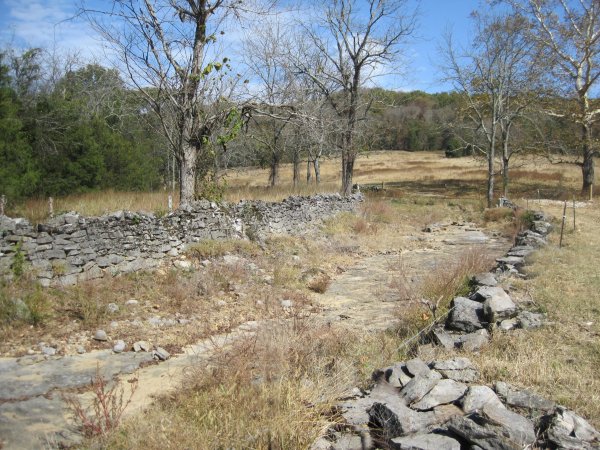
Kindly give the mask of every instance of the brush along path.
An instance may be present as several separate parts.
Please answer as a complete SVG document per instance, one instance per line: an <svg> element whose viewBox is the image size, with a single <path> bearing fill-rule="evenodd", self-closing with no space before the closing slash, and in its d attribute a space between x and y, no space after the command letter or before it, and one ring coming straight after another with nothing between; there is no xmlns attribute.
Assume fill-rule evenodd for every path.
<svg viewBox="0 0 600 450"><path fill-rule="evenodd" d="M126 380L137 379L137 388L126 410L127 415L139 412L149 405L156 396L178 388L199 364L207 364L216 349L221 349L238 339L246 339L267 322L245 323L226 335L218 335L183 349L183 353L153 365L153 352L126 352L115 354L109 350L93 351L83 355L62 356L27 356L20 358L3 358L0 363L0 440L6 449L52 447L77 443L82 438L72 420L72 412L63 401L62 393L72 393L84 406L93 404L93 392L77 392L85 389L97 373L106 379L120 378L125 384L124 401L130 396ZM422 232L406 238L408 250L403 252L372 256L361 260L335 280L328 291L317 299L324 309L318 314L324 321L342 323L372 329L383 329L392 325L401 297L393 282L400 269L405 280L409 280L414 290L425 275L440 266L446 265L472 247L481 253L502 254L509 245L507 240L488 236L470 224L432 225Z"/></svg>
<svg viewBox="0 0 600 450"><path fill-rule="evenodd" d="M206 363L216 348L222 349L238 339L247 338L256 332L257 324L250 322L240 326L228 334L214 336L196 344L185 347L182 354L157 364L150 364L153 360L153 352L127 352L116 354L110 351L95 351L82 355L47 358L33 356L0 359L0 441L5 449L27 449L68 447L81 442L82 436L72 420L72 412L64 402L64 394L75 398L85 407L92 406L93 398L92 392L82 392L97 375L107 380L120 377L122 381L136 379L137 387L126 410L127 415L137 413L148 407L157 395L166 393L179 387L193 368ZM123 397L124 402L129 398L130 391L126 386Z"/></svg>
<svg viewBox="0 0 600 450"><path fill-rule="evenodd" d="M319 316L331 323L339 323L351 327L359 327L369 330L385 330L394 324L395 317L414 300L421 300L418 296L423 280L430 274L456 265L458 258L473 258L482 255L495 258L504 255L511 244L506 238L488 235L471 223L454 223L447 224L435 224L427 226L423 231L406 237L406 250L375 255L363 259L335 279L325 293L315 297L324 310Z"/></svg>

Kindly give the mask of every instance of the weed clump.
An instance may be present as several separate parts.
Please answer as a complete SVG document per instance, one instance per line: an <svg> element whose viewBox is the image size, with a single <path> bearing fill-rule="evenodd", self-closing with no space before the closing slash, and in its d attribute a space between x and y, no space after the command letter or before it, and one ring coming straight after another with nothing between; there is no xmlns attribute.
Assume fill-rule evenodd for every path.
<svg viewBox="0 0 600 450"><path fill-rule="evenodd" d="M89 438L103 436L117 428L121 421L124 411L128 407L135 392L138 386L138 379L135 377L128 381L130 385L130 394L126 396L122 384L116 382L111 385L104 379L98 366L95 376L90 382L90 386L93 397L91 409L84 407L78 398L72 395L64 395L63 399L72 412L84 435Z"/></svg>
<svg viewBox="0 0 600 450"><path fill-rule="evenodd" d="M186 253L191 256L201 259L214 258L222 256L231 253L235 253L247 256L257 256L260 252L260 247L255 242L244 240L216 240L208 239L192 244L186 249Z"/></svg>

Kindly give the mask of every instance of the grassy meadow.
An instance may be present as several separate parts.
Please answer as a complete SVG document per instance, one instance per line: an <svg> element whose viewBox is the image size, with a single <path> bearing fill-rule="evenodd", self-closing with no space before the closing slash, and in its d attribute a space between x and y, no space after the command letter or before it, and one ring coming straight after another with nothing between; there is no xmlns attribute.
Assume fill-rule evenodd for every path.
<svg viewBox="0 0 600 450"><path fill-rule="evenodd" d="M189 250L188 258L196 264L205 259L214 261L210 268L188 272L166 269L153 274L136 274L84 283L76 287L39 290L25 277L0 290L0 302L17 293L40 312L36 323L0 323L0 350L4 354L22 354L35 342L59 339L61 335L89 332L120 318L106 315L106 304L134 297L141 300L143 320L159 311L165 317L190 314L202 316L205 327L193 325L163 338L168 349L175 352L183 345L216 332L222 333L245 321L268 319L275 323L252 339L217 351L208 366L190 368L190 375L179 391L159 399L143 414L129 417L117 428L87 441L84 448L139 449L204 448L303 449L341 420L333 405L354 387L367 387L373 370L410 356L410 349L400 345L431 321L429 310L418 302L397 311L398 327L386 332L369 332L316 325L312 318L318 311L313 300L341 270L356 263L356 258L345 251L351 244L366 255L410 245L402 237L417 233L428 223L449 220L471 220L483 227L512 237L521 224L511 212L485 209L485 167L473 158L447 159L439 152L381 152L361 156L356 165L355 182L362 184L383 184L388 188L384 194L370 194L359 211L325 222L318 237L278 237L262 243L204 242ZM494 332L491 343L472 358L480 368L485 382L506 381L535 391L569 407L600 427L600 297L600 278L596 262L600 260L600 207L593 202L577 209L577 228L568 223L562 249L558 249L558 232L551 234L549 246L537 253L528 267L529 279L511 281L512 296L532 302L534 309L547 312L552 325L533 331ZM511 198L522 206L536 206L538 196L548 199L570 199L579 192L580 172L576 166L554 165L532 160L524 162L512 171ZM229 171L226 200L256 199L277 201L289 195L338 190L339 160L325 160L322 166L322 184L291 189L291 166L281 168L282 187L266 189L268 171L255 169ZM55 199L55 210L95 215L119 209L165 212L168 192L145 194L112 192L88 194ZM421 291L411 296L448 299L464 290L466 276L490 267L489 255L469 255L455 267L440 267L430 274ZM45 199L16 206L10 213L24 215L34 221L43 220L47 207ZM260 278L243 263L227 268L218 265L220 256L232 253L255 263L266 277ZM559 218L563 215L559 202L542 203L542 208ZM280 298L291 298L299 307L292 312L281 309ZM126 340L140 337L123 335Z"/></svg>
<svg viewBox="0 0 600 450"><path fill-rule="evenodd" d="M360 155L355 166L354 182L363 185L378 185L382 184L396 196L417 194L446 198L475 199L483 201L485 194L486 168L483 160L468 157L449 159L445 157L443 152L396 152L372 152ZM305 170L301 171L301 183L296 187L292 187L292 168L290 164L282 165L280 173L281 184L273 188L268 187L268 169L250 168L228 170L224 178L227 188L223 199L232 202L256 199L268 201L278 201L290 195L309 195L321 192L337 192L340 188L341 171L339 159L323 159L321 166L321 184L306 183ZM565 199L579 194L581 175L579 167L566 164L551 165L544 158L531 158L515 162L511 175L510 198L515 200L544 198ZM164 190L150 193L140 192L100 191L54 198L54 213L76 211L84 215L95 216L118 210L146 211L161 215L168 211L168 196L172 195L174 207L178 205L178 193ZM48 199L39 199L31 199L19 204L9 204L8 215L15 217L26 217L35 223L48 219ZM497 196L501 195L501 177L496 176Z"/></svg>

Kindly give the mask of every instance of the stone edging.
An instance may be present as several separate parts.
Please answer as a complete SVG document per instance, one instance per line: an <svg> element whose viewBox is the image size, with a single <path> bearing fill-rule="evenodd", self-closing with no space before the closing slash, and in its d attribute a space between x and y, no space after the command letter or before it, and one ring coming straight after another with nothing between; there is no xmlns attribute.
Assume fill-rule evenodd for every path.
<svg viewBox="0 0 600 450"><path fill-rule="evenodd" d="M417 358L397 363L373 372L374 387L366 393L356 388L352 394L337 405L345 422L330 430L329 434L313 443L312 450L360 450L383 448L428 450L495 449L549 448L562 449L600 449L600 433L583 418L575 413L527 390L523 390L503 382L496 382L493 387L477 384L480 373L468 358L456 357L451 359L425 362ZM507 331L516 328L528 329L542 326L546 319L544 315L519 308L499 285L497 278L511 276L524 277L522 270L527 256L546 243L546 237L552 228L549 217L540 212L534 212L533 228L518 234L515 244L506 256L498 259L495 272L476 275L471 281L476 290L468 298L458 297L454 299L445 326L433 329L423 340L423 345L441 345L448 349L460 348L464 351L476 351L488 342L489 336L488 330L499 329Z"/></svg>

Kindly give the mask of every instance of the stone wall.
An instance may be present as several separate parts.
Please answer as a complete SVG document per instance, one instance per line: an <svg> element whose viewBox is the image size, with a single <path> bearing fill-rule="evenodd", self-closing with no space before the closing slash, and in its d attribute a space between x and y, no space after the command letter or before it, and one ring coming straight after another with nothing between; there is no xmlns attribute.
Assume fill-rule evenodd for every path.
<svg viewBox="0 0 600 450"><path fill-rule="evenodd" d="M347 198L334 194L307 197L291 197L279 203L270 203L259 201L244 201L237 204L218 204L206 201L200 201L160 218L148 213L121 211L99 217L84 217L74 213L64 214L36 227L31 226L25 219L12 219L0 215L0 274L8 278L12 277L14 264L21 259L45 286L52 284L71 285L84 280L155 268L166 258L178 256L191 243L209 239L259 239L270 233L300 234L306 232L327 218L344 211L353 211L362 199L360 194Z"/></svg>

